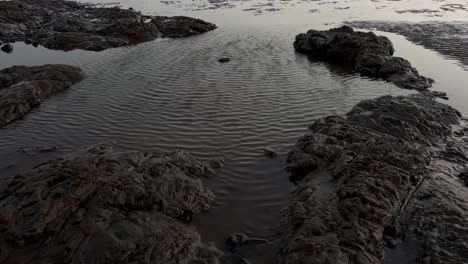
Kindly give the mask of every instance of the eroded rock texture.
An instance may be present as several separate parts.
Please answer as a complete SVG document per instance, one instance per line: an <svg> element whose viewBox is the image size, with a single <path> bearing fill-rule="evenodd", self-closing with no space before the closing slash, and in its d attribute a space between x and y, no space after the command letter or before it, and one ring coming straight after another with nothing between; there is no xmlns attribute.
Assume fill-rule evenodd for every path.
<svg viewBox="0 0 468 264"><path fill-rule="evenodd" d="M31 67L23 66L14 66L0 71L0 127L12 122L22 117L33 108L37 106L43 101L52 95L68 88L73 84L82 80L86 76L80 69L76 67L65 65L45 65L43 66L35 66Z"/></svg>
<svg viewBox="0 0 468 264"><path fill-rule="evenodd" d="M203 33L215 29L215 25L201 20L187 17L163 17L145 16L133 10L125 10L118 8L97 8L88 6L71 1L57 0L14 0L12 1L0 1L0 40L7 42L23 41L37 45L41 45L51 49L66 50L80 49L98 51L110 48L131 45L155 39L161 37L169 37L180 38Z"/></svg>
<svg viewBox="0 0 468 264"><path fill-rule="evenodd" d="M39 165L33 169L7 180L3 179L0 188L0 263L189 263L207 263L221 254L219 251L201 244L199 234L189 223L193 214L200 212L209 208L214 199L213 193L202 185L201 178L213 175L213 170L209 165L199 162L185 152L160 153L118 152L107 146L99 146L86 150L82 150L65 157Z"/></svg>
<svg viewBox="0 0 468 264"><path fill-rule="evenodd" d="M468 244L466 240L468 233L468 189L464 177L468 171L468 128L465 123L460 129L437 149L430 166L431 172L421 185L408 205L401 219L402 233L399 237L401 244L397 249L387 250L386 254L394 264L425 263L445 263L449 264L468 263ZM394 256L405 256L404 258Z"/></svg>
<svg viewBox="0 0 468 264"><path fill-rule="evenodd" d="M399 218L416 189L428 174L430 165L434 155L433 145L452 134L452 126L459 123L460 113L451 107L437 102L425 95L420 94L404 97L387 96L360 102L345 116L330 116L318 120L311 125L309 133L300 139L289 154L287 160L287 168L291 180L297 183L282 223L283 242L279 256L279 263L331 263L342 264L346 263L367 264L381 263L384 257L384 236L394 236L399 225Z"/></svg>
<svg viewBox="0 0 468 264"><path fill-rule="evenodd" d="M294 43L295 51L329 61L341 63L349 66L354 70L366 76L383 79L391 82L402 88L420 90L425 90L432 86L433 80L420 75L414 67L405 59L393 56L394 49L392 44L389 39L383 36L378 36L372 32L355 32L351 27L345 26L324 31L310 30L306 33L297 35Z"/></svg>

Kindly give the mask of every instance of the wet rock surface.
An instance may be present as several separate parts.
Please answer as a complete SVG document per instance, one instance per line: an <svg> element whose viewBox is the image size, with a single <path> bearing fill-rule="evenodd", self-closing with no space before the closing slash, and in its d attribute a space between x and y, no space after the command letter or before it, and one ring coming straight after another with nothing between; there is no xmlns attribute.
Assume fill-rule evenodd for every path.
<svg viewBox="0 0 468 264"><path fill-rule="evenodd" d="M402 35L415 43L423 46L428 49L434 50L449 57L460 61L464 66L468 66L468 54L465 50L465 48L468 44L468 38L464 37L468 34L468 23L464 22L445 22L441 21L437 22L422 22L418 23L402 22L372 21L351 21L346 23L347 24L357 28L366 29L371 29L390 32Z"/></svg>
<svg viewBox="0 0 468 264"><path fill-rule="evenodd" d="M282 240L279 256L279 263L382 263L385 257L385 248L398 248L401 235L402 215L408 211L408 206L421 183L425 183L436 191L437 187L423 181L432 175L431 165L441 155L435 146L453 135L452 127L460 123L460 113L450 106L436 102L432 97L421 94L397 97L387 96L360 102L345 116L331 116L319 119L310 126L310 131L300 139L288 155L287 168L291 180L297 184L282 222ZM467 208L452 210L448 207L443 217L430 210L417 213L418 217L422 217L428 226L440 226L431 233L423 232L432 247L427 246L421 249L422 254L440 262L407 262L412 263L466 263L468 258L462 250L467 243L461 243L459 235L456 241L446 241L460 229L464 232L467 221L463 216L468 212ZM450 218L454 213L457 217L459 226L453 227L453 221L437 221L437 217ZM440 197L451 193L450 188L445 188ZM421 218L412 219L414 224L421 222ZM458 160L452 160L460 167L462 163ZM448 170L447 174L453 174L454 170ZM437 208L442 211L442 202ZM441 235L442 231L450 231L446 234Z"/></svg>
<svg viewBox="0 0 468 264"><path fill-rule="evenodd" d="M399 237L401 244L399 248L386 250L387 263L395 264L418 263L468 263L468 243L464 240L468 235L468 191L463 179L467 172L466 163L468 156L468 134L460 135L455 134L439 147L431 162L431 172L419 187L402 215L400 223L403 232ZM453 153L454 144L458 149L456 158L446 153Z"/></svg>
<svg viewBox="0 0 468 264"><path fill-rule="evenodd" d="M185 152L158 153L122 152L114 150L111 146L102 145L81 150L58 159L41 164L30 170L7 179L3 178L0 190L0 263L189 263L211 263L223 254L219 251L200 242L200 236L190 222L192 215L208 209L214 200L214 194L202 184L201 178L213 176L209 165L196 160Z"/></svg>
<svg viewBox="0 0 468 264"><path fill-rule="evenodd" d="M82 80L85 76L84 72L80 69L76 67L65 65L45 65L43 66L35 66L31 67L23 66L14 66L0 71L0 127L4 126L22 117L33 108L38 106L43 101L52 95L68 88L73 84Z"/></svg>
<svg viewBox="0 0 468 264"><path fill-rule="evenodd" d="M295 51L317 58L346 65L363 75L381 79L389 81L402 88L419 90L420 91L425 90L432 86L433 80L420 75L414 67L405 59L393 56L394 49L392 44L389 39L383 36L378 36L372 32L355 32L352 27L345 26L324 31L310 30L308 32L297 35L294 44Z"/></svg>
<svg viewBox="0 0 468 264"><path fill-rule="evenodd" d="M7 42L23 41L36 45L41 45L49 49L66 50L80 49L98 51L110 48L132 45L162 37L180 38L203 33L215 29L216 25L197 19L180 16L174 17L146 16L136 11L117 8L97 8L71 1L55 0L36 1L31 0L0 1L0 40Z"/></svg>

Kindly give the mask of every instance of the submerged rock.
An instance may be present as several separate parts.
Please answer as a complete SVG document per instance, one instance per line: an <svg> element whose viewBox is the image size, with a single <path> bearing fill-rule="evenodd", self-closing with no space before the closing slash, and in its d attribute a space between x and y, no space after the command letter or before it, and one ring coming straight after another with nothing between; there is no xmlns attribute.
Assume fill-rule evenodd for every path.
<svg viewBox="0 0 468 264"><path fill-rule="evenodd" d="M97 8L71 1L59 0L45 0L41 1L27 0L14 0L10 1L0 1L0 40L9 42L18 41L44 46L49 49L66 50L80 49L98 51L110 48L132 45L162 37L185 37L202 33L215 29L215 25L201 20L182 16L176 17L147 16L133 10L126 10L118 8Z"/></svg>
<svg viewBox="0 0 468 264"><path fill-rule="evenodd" d="M297 183L282 223L282 242L279 257L279 263L300 263L373 264L382 263L385 244L396 248L399 220L414 192L430 171L429 167L434 156L433 145L452 135L452 126L459 123L460 113L450 106L436 102L432 97L421 94L397 97L387 96L360 102L345 116L331 116L319 119L311 125L309 133L301 137L287 157L287 170L292 181ZM445 248L450 252L450 245ZM453 225L448 222L443 225Z"/></svg>
<svg viewBox="0 0 468 264"><path fill-rule="evenodd" d="M389 39L383 36L378 36L371 32L355 32L351 27L345 26L341 27L324 31L310 30L306 33L297 35L294 45L296 51L322 59L347 65L363 75L386 80L391 82L402 88L420 90L425 90L432 86L433 80L420 75L405 58L393 57L394 48Z"/></svg>
<svg viewBox="0 0 468 264"><path fill-rule="evenodd" d="M39 105L43 101L52 95L68 88L73 84L82 80L85 76L84 72L80 69L76 67L65 65L45 65L43 66L35 66L31 67L23 66L14 66L0 71L0 127L12 122L22 117L33 108Z"/></svg>
<svg viewBox="0 0 468 264"><path fill-rule="evenodd" d="M0 263L6 263L169 263L211 263L203 261L222 257L220 252L201 243L200 236L190 222L192 215L208 209L214 200L214 194L202 185L201 178L209 176L204 168L208 165L197 161L187 153L181 152L161 153L119 152L114 150L109 146L99 146L88 149L81 150L64 157L38 165L33 169L9 179L2 179L0 190Z"/></svg>

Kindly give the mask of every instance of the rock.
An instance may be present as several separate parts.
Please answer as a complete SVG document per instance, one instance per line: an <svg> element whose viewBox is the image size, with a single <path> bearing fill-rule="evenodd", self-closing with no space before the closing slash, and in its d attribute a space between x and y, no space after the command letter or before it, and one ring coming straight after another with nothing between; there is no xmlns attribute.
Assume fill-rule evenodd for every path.
<svg viewBox="0 0 468 264"><path fill-rule="evenodd" d="M5 44L0 48L3 52L8 53L12 53L13 51L13 45L10 44L10 43L6 43L8 44Z"/></svg>
<svg viewBox="0 0 468 264"><path fill-rule="evenodd" d="M386 237L384 234L383 239L385 242L387 247L392 248L390 249L394 249L398 247L398 240L394 238L387 236Z"/></svg>
<svg viewBox="0 0 468 264"><path fill-rule="evenodd" d="M224 167L224 159L222 158L214 158L216 159L211 159L209 162L209 166L213 169L220 169Z"/></svg>
<svg viewBox="0 0 468 264"><path fill-rule="evenodd" d="M0 1L0 39L7 42L20 41L33 44L34 46L41 45L47 48L67 51L77 49L99 51L111 48L133 45L163 37L171 37L175 38L186 37L203 33L215 29L215 25L201 20L182 16L174 17L146 16L132 9L125 10L116 7L110 8L99 8L72 1L56 0L35 1L31 0L15 0L11 1Z"/></svg>
<svg viewBox="0 0 468 264"><path fill-rule="evenodd" d="M217 60L221 63L225 63L230 61L230 58L220 58Z"/></svg>
<svg viewBox="0 0 468 264"><path fill-rule="evenodd" d="M295 51L302 53L318 58L343 64L350 67L363 75L381 79L391 82L402 88L411 89L422 91L432 86L433 80L419 75L417 71L407 60L397 57L393 57L394 50L391 42L387 37L375 35L373 32L355 32L350 26L344 26L324 31L310 30L306 33L297 35L294 44Z"/></svg>
<svg viewBox="0 0 468 264"><path fill-rule="evenodd" d="M248 239L247 235L240 233L236 233L229 235L225 242L227 247L229 248L229 250L233 251L237 248L243 246L241 245L245 244Z"/></svg>
<svg viewBox="0 0 468 264"><path fill-rule="evenodd" d="M82 80L86 76L79 68L65 65L45 65L32 67L22 66L14 66L0 71L0 127L4 126L22 117L33 108L37 106L43 101L52 95L68 88L72 85Z"/></svg>
<svg viewBox="0 0 468 264"><path fill-rule="evenodd" d="M279 156L279 154L273 149L269 147L268 147L264 149L264 155L267 157L271 158L275 158Z"/></svg>
<svg viewBox="0 0 468 264"><path fill-rule="evenodd" d="M459 124L460 116L458 111L423 94L406 96L385 96L372 100L366 100L359 103L345 116L329 116L315 121L309 128L310 132L300 138L287 157L287 170L291 178L297 183L282 221L282 241L280 246L279 263L334 263L339 264L360 263L379 264L383 261L385 245L396 246L397 242L399 219L421 182L432 170L429 166L436 157L433 146L445 140L452 135L452 126ZM460 264L468 261L468 257L463 260L456 258ZM443 226L452 225L448 220ZM384 237L390 242L386 243ZM447 245L446 250L451 251Z"/></svg>
<svg viewBox="0 0 468 264"><path fill-rule="evenodd" d="M156 153L130 152L119 152L108 146L98 146L79 151L39 165L33 169L7 179L3 176L0 191L0 259L2 263L55 263L59 262L74 263L186 263L206 263L207 259L217 259L222 257L220 252L201 243L200 236L194 227L189 224L192 215L209 209L214 200L214 194L203 186L201 179L206 176L203 169L205 165L184 152Z"/></svg>
<svg viewBox="0 0 468 264"><path fill-rule="evenodd" d="M161 33L163 37L178 38L187 37L200 34L216 29L216 25L209 23L199 19L190 18L190 17L179 16L171 17L157 16L152 18L151 22L155 25Z"/></svg>
<svg viewBox="0 0 468 264"><path fill-rule="evenodd" d="M432 91L426 90L428 91L423 91L421 92L425 94L426 95L431 96L435 98L440 98L446 100L448 100L449 99L447 95L447 93L438 91Z"/></svg>
<svg viewBox="0 0 468 264"><path fill-rule="evenodd" d="M436 155L431 162L430 168L432 172L422 183L415 193L415 197L407 207L404 213L401 221L403 226L405 226L405 240L418 242L419 247L415 248L414 243L406 248L406 252L420 252L416 257L414 263L445 263L449 264L468 263L468 244L465 239L468 235L468 193L465 186L459 183L454 176L458 173L462 180L466 175L466 162L461 162L457 159L449 159L444 155ZM460 148L468 149L468 143L463 136L453 135L447 139L448 143L457 142ZM445 142L438 146L443 149ZM427 197L430 199L419 199ZM399 248L405 245L402 243Z"/></svg>

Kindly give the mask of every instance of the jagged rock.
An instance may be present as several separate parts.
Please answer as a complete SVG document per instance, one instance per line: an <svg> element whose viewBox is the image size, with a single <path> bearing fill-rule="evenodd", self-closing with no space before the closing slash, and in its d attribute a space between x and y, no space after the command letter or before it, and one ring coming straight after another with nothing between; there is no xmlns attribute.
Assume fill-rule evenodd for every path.
<svg viewBox="0 0 468 264"><path fill-rule="evenodd" d="M8 53L14 52L13 51L13 45L10 44L10 43L6 43L8 44L5 44L0 48L3 52Z"/></svg>
<svg viewBox="0 0 468 264"><path fill-rule="evenodd" d="M279 257L279 263L300 263L373 264L382 263L385 244L384 236L396 241L398 219L417 187L428 174L431 161L434 155L433 145L448 137L452 132L452 126L459 123L460 113L451 107L434 101L432 97L418 94L398 97L387 96L360 102L345 116L331 116L319 119L311 125L309 133L299 139L287 158L287 170L291 179L297 183L282 223L282 241ZM391 241L390 246L397 246L395 241Z"/></svg>
<svg viewBox="0 0 468 264"><path fill-rule="evenodd" d="M22 117L33 108L37 106L43 101L52 95L68 88L73 84L82 80L85 76L84 72L80 69L76 67L64 65L45 65L32 67L22 66L14 66L0 71L0 127L12 122Z"/></svg>
<svg viewBox="0 0 468 264"><path fill-rule="evenodd" d="M201 178L209 176L204 168L208 165L197 161L187 153L181 152L161 153L119 152L114 150L109 146L99 146L88 149L84 149L58 159L41 164L26 172L7 179L1 178L0 191L0 263L160 263L214 263L205 261L221 258L222 253L201 243L199 234L189 223L193 214L206 210L210 207L214 199L214 194L202 185Z"/></svg>
<svg viewBox="0 0 468 264"><path fill-rule="evenodd" d="M27 0L14 0L12 1L0 1L0 39L7 42L22 41L36 45L42 45L49 49L66 50L80 49L98 51L110 48L132 45L162 37L171 37L176 38L185 37L202 33L215 29L215 25L201 20L182 16L176 17L147 16L133 10L126 10L118 8L98 8L71 1L59 0L45 0L41 1Z"/></svg>
<svg viewBox="0 0 468 264"><path fill-rule="evenodd" d="M324 31L310 30L306 33L297 35L294 45L296 51L322 59L347 65L363 75L386 80L402 88L420 90L425 90L432 86L433 80L420 75L411 65L407 60L397 57L393 57L394 48L391 42L387 37L375 35L373 32L355 32L351 27L345 26Z"/></svg>

